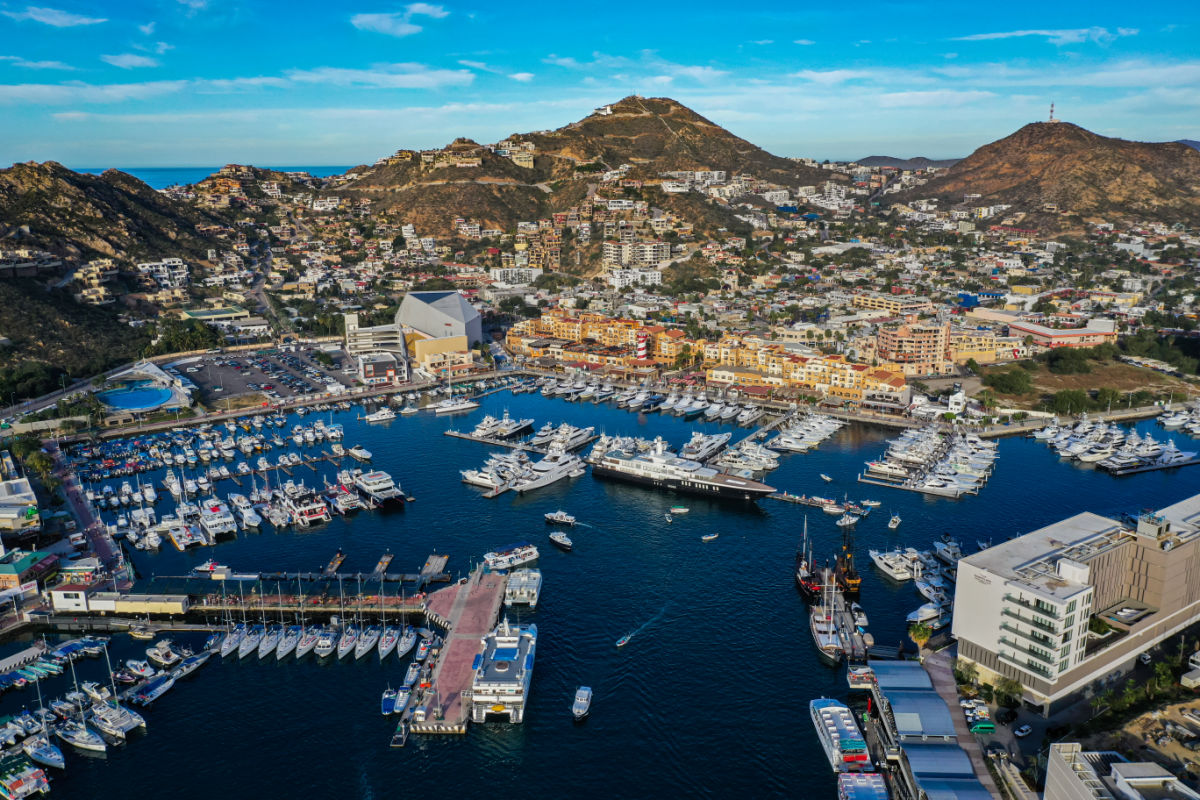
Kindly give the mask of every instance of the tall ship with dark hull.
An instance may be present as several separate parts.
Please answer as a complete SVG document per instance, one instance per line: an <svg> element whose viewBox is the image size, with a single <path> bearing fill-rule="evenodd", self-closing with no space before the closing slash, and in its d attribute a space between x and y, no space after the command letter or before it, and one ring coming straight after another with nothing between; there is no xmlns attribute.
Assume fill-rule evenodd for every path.
<svg viewBox="0 0 1200 800"><path fill-rule="evenodd" d="M692 460L681 458L669 450L663 440L659 437L648 452L641 452L612 449L592 456L593 474L597 476L692 494L747 500L754 500L774 493L776 489L757 481L723 473Z"/></svg>

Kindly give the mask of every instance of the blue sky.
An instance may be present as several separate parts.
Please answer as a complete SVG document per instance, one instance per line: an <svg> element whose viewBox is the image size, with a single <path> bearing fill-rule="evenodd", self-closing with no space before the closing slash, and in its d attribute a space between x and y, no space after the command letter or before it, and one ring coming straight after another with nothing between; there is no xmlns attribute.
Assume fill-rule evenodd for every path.
<svg viewBox="0 0 1200 800"><path fill-rule="evenodd" d="M36 5L0 0L0 163L54 159L73 167L214 165L231 162L285 165L362 164L401 147L434 147L461 136L492 142L510 133L561 126L629 93L676 98L735 133L780 154L842 159L875 155L954 157L1007 134L1027 122L1045 118L1052 100L1060 117L1107 135L1144 140L1200 139L1200 7L1184 3L1061 2L1041 4L859 2L854 4L608 3L395 3L370 0L263 2L252 0L34 0Z"/></svg>

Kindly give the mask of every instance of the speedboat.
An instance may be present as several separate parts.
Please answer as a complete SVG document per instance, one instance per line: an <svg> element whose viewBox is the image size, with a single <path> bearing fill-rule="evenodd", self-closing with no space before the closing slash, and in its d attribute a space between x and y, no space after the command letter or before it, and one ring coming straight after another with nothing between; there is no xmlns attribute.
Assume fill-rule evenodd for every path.
<svg viewBox="0 0 1200 800"><path fill-rule="evenodd" d="M409 666L404 679L404 685L410 687L416 682L420 674L421 669L421 665L414 661Z"/></svg>
<svg viewBox="0 0 1200 800"><path fill-rule="evenodd" d="M832 482L833 480L834 479L826 474L822 473L819 476L823 481L828 482Z"/></svg>
<svg viewBox="0 0 1200 800"><path fill-rule="evenodd" d="M617 640L616 645L619 648L625 646L632 638L635 633L631 632L623 636Z"/></svg>
<svg viewBox="0 0 1200 800"><path fill-rule="evenodd" d="M395 708L397 693L395 689L389 687L382 693L381 704L381 714L387 716L395 713Z"/></svg>
<svg viewBox="0 0 1200 800"><path fill-rule="evenodd" d="M558 510L553 512L549 512L544 515L547 522L550 523L567 525L572 526L577 522L575 517L562 510Z"/></svg>
<svg viewBox="0 0 1200 800"><path fill-rule="evenodd" d="M901 522L901 517L897 514L893 514L890 519L887 527L891 530L895 530L900 526Z"/></svg>
<svg viewBox="0 0 1200 800"><path fill-rule="evenodd" d="M314 651L319 659L332 655L336 652L339 638L336 630L329 628L323 628L316 641L314 647Z"/></svg>
<svg viewBox="0 0 1200 800"><path fill-rule="evenodd" d="M432 642L430 638L422 638L417 648L417 652L414 656L415 661L420 662L425 660L428 655Z"/></svg>
<svg viewBox="0 0 1200 800"><path fill-rule="evenodd" d="M581 721L587 717L589 713L593 695L592 688L585 686L580 686L575 693L574 700L572 706L572 715L576 721Z"/></svg>
<svg viewBox="0 0 1200 800"><path fill-rule="evenodd" d="M146 661L130 660L126 660L126 667L129 671L141 678L149 678L156 674L156 670Z"/></svg>

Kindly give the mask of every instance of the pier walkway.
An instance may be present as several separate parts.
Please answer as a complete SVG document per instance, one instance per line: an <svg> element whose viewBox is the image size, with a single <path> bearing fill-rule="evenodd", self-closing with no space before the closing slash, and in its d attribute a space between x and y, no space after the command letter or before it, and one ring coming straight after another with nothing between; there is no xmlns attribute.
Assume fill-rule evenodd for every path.
<svg viewBox="0 0 1200 800"><path fill-rule="evenodd" d="M473 666L475 658L482 650L482 639L496 625L507 582L507 576L478 569L467 580L433 593L427 600L427 617L448 630L446 642L434 668L429 689L418 704L427 708L424 721L414 721L410 727L414 733L464 734L470 717L470 689L474 673Z"/></svg>

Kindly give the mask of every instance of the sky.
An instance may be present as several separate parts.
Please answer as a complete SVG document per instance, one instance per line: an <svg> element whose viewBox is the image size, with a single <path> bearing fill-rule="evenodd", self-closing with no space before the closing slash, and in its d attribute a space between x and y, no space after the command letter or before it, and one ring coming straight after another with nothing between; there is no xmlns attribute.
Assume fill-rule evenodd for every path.
<svg viewBox="0 0 1200 800"><path fill-rule="evenodd" d="M489 143L514 133L559 127L630 94L671 97L775 154L846 160L872 155L956 157L1048 115L1052 101L1059 117L1105 135L1148 141L1200 137L1200 4L1155 2L947 3L934 2L738 3L392 2L373 0L108 0L0 0L0 163L55 160L74 168L217 165L231 162L270 165L366 164L399 148L437 148L461 135Z"/></svg>

